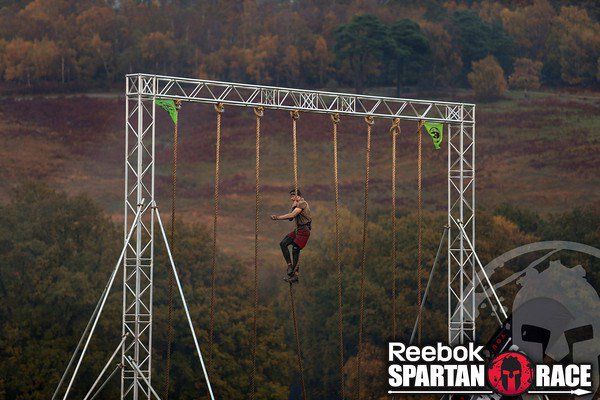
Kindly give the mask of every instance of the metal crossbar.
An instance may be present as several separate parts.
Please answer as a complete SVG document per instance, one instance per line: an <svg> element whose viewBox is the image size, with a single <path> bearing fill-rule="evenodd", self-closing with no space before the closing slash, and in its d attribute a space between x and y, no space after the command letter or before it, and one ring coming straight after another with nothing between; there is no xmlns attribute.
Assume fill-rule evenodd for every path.
<svg viewBox="0 0 600 400"><path fill-rule="evenodd" d="M146 98L161 98L204 103L221 104L250 107L262 107L280 110L289 110L357 116L370 116L382 118L401 118L407 120L455 123L474 123L474 104L454 102L386 97L278 87L217 81L138 73L127 75L127 98L141 97Z"/></svg>

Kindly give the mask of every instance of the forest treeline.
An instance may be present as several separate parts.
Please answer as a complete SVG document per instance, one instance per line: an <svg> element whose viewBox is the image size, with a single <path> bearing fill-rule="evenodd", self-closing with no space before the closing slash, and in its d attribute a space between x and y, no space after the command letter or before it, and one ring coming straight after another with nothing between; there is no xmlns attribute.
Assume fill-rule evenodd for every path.
<svg viewBox="0 0 600 400"><path fill-rule="evenodd" d="M529 1L489 1L428 0L420 2L397 0L284 1L280 0L208 1L168 0L2 0L0 4L0 78L6 82L53 88L109 87L123 80L124 74L139 71L227 80L304 87L353 86L358 92L371 85L396 86L399 93L405 85L447 87L476 86L478 79L502 73L502 79L484 84L496 91L507 84L520 89L536 89L542 84L550 86L595 86L600 78L600 42L599 7L596 1L533 0ZM476 64L486 59L488 64Z"/></svg>
<svg viewBox="0 0 600 400"><path fill-rule="evenodd" d="M122 244L122 232L95 203L85 196L71 197L38 185L26 185L16 189L10 200L0 206L0 361L0 400L38 400L50 398L111 271ZM297 288L297 304L308 390L312 398L327 399L338 398L339 380L337 277L335 269L333 224L322 214L320 226L327 227L322 240L311 243L314 250L303 259L301 282ZM216 281L215 350L211 380L219 398L245 399L250 386L253 302L252 279L244 279L248 261L219 255ZM281 267L261 264L258 314L257 399L300 398L289 395L291 390L297 392L299 376L296 368L295 347L286 287L281 280ZM363 398L385 399L385 343L391 337L392 302L392 267L390 261L390 222L386 211L374 209L370 219L365 292L365 345ZM600 247L599 208L580 209L542 217L533 212L506 205L495 210L478 212L478 253L485 262L520 245L541 240L569 240ZM211 251L209 230L200 225L179 224L177 230L175 256L202 348L206 350L208 341ZM347 235L342 245L341 257L343 268L344 370L347 394L356 393L356 358L358 331L361 231L361 218L343 210L340 227ZM410 335L416 311L416 215L398 214L397 320L399 337L406 340ZM119 340L121 321L121 282L117 281L77 381L73 398L83 397ZM177 300L174 323L175 341L171 379L171 397L184 400L202 397L205 389L189 331ZM158 245L155 265L153 383L162 395L166 347L167 295L166 256ZM446 340L446 281L443 267L433 285L423 327L423 343ZM425 213L424 245L425 263L430 266L445 220L443 213ZM582 263L588 272L587 280L597 289L600 282L599 260L562 251L559 258L567 267ZM481 341L496 327L487 307L478 318L478 336ZM107 386L98 400L118 397L118 378ZM509 274L512 267L506 265L492 280L499 282ZM500 293L508 305L515 292L503 287Z"/></svg>

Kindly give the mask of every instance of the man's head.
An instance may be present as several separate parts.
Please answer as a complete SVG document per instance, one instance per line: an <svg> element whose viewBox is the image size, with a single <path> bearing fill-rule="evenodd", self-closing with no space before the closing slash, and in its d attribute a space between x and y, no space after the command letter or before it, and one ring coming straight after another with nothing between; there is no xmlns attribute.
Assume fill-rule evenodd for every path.
<svg viewBox="0 0 600 400"><path fill-rule="evenodd" d="M296 201L300 200L302 195L300 190L298 189L292 188L289 193L290 193L290 197L292 201Z"/></svg>

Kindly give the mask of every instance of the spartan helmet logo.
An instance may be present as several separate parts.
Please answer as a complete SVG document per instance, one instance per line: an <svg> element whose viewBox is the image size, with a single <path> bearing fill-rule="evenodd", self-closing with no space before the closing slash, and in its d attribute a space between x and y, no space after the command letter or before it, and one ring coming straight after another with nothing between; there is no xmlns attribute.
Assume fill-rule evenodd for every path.
<svg viewBox="0 0 600 400"><path fill-rule="evenodd" d="M522 256L528 256L530 261L535 253L544 252L545 254L535 259L528 265L503 280L495 286L497 290L514 282L519 288L512 304L512 334L513 344L534 362L550 364L557 363L592 364L592 391L596 391L600 386L600 297L586 277L586 270L580 265L569 267L562 264L560 260L551 261L550 257L556 258L559 252L586 254L593 260L600 259L600 249L574 242L562 241L547 241L534 243L519 247L502 254L485 266L486 273L492 275L511 261L516 261ZM485 294L481 292L476 294L476 304L482 305L485 301ZM581 400L590 400L594 395L580 397Z"/></svg>
<svg viewBox="0 0 600 400"><path fill-rule="evenodd" d="M508 351L500 354L493 359L487 370L488 383L495 392L502 395L513 396L519 395L527 391L533 383L534 375L533 366L530 360L522 353L512 351Z"/></svg>
<svg viewBox="0 0 600 400"><path fill-rule="evenodd" d="M501 379L502 387L508 392L515 392L520 388L521 384L521 379L522 369L521 364L517 358L510 356L502 360L501 369L502 376Z"/></svg>
<svg viewBox="0 0 600 400"><path fill-rule="evenodd" d="M440 131L437 126L431 126L428 131L434 141L435 142L439 141L441 138L442 133Z"/></svg>

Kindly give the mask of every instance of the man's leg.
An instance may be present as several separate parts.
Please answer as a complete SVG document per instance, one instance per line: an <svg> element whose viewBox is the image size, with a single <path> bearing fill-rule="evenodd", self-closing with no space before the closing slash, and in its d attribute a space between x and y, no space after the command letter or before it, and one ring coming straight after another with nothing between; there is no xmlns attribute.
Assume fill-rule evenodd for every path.
<svg viewBox="0 0 600 400"><path fill-rule="evenodd" d="M292 243L292 254L293 264L289 266L288 272L288 276L283 279L290 284L297 283L299 279L298 276L298 269L299 271L298 263L301 249L294 243Z"/></svg>
<svg viewBox="0 0 600 400"><path fill-rule="evenodd" d="M292 251L293 267L293 271L297 274L298 270L299 270L298 265L301 249L294 243L292 245Z"/></svg>
<svg viewBox="0 0 600 400"><path fill-rule="evenodd" d="M281 250L283 254L283 256L288 266L288 275L293 270L292 267L292 261L288 247L293 244L293 239L287 236L286 235L280 243Z"/></svg>

